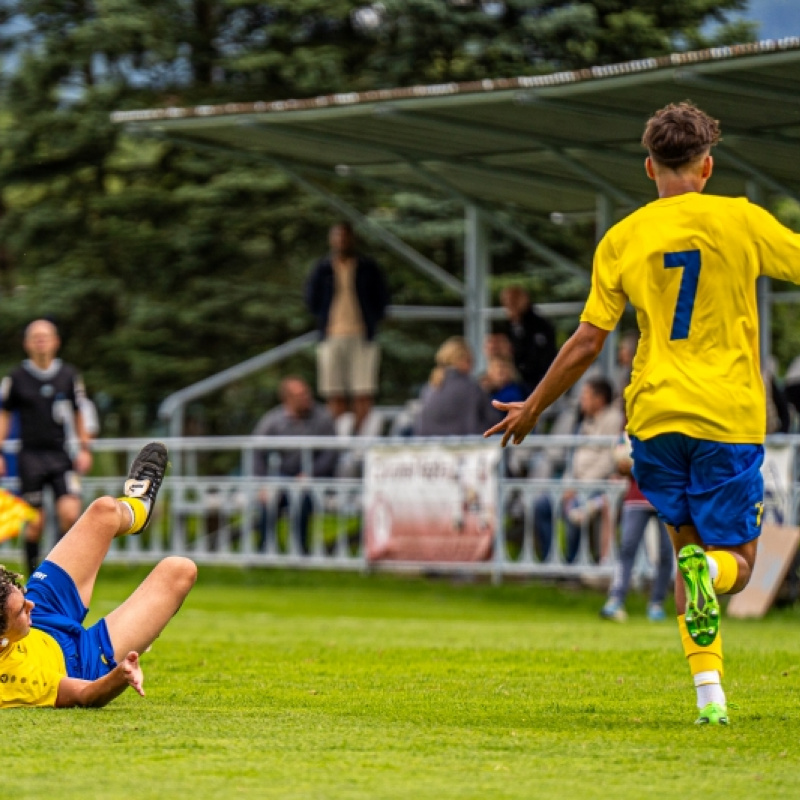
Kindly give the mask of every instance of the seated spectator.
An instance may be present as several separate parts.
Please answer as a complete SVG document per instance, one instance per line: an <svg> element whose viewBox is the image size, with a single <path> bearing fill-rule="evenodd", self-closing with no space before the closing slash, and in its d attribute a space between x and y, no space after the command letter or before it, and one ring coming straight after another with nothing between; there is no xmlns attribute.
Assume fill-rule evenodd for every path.
<svg viewBox="0 0 800 800"><path fill-rule="evenodd" d="M585 381L581 390L580 405L583 418L577 433L583 436L618 436L623 424L622 412L613 401L614 397L611 385L605 378L595 377ZM603 495L596 495L584 503L574 491L566 491L562 497L564 515L566 519L566 561L571 564L578 554L582 527L599 516L603 524L599 549L602 558L608 549L611 534L610 513ZM576 448L573 454L570 467L565 477L586 481L608 480L616 474L616 468L613 449L605 445L584 444ZM553 511L550 497L544 494L536 501L534 509L534 523L537 540L537 548L543 560L547 558L551 547L553 532Z"/></svg>
<svg viewBox="0 0 800 800"><path fill-rule="evenodd" d="M310 387L302 378L291 376L283 379L279 390L281 405L267 412L258 422L253 432L256 436L335 436L334 421L325 407L314 402ZM255 452L255 474L265 476L269 474L296 479L333 477L339 455L336 450L319 450L305 456L300 449ZM281 490L271 499L265 491L261 498L262 505L259 526L259 549L265 551L269 541L275 542L277 518L288 509L291 518L298 522L292 533L302 553L309 553L308 527L313 505L311 495L304 491L292 497L290 492ZM269 469L273 453L277 458L277 470ZM292 514L292 501L300 506L296 514Z"/></svg>
<svg viewBox="0 0 800 800"><path fill-rule="evenodd" d="M502 402L524 402L528 395L526 388L521 382L512 361L502 357L493 357L488 362L486 371L480 384L491 400L498 400ZM497 412L503 416L505 412Z"/></svg>
<svg viewBox="0 0 800 800"><path fill-rule="evenodd" d="M436 355L436 365L422 394L422 404L414 424L414 434L420 436L460 436L479 435L497 418L488 396L471 373L473 362L472 352L463 337L455 336L443 342Z"/></svg>
<svg viewBox="0 0 800 800"><path fill-rule="evenodd" d="M496 400L503 402L523 402L527 399L528 393L527 388L521 382L512 361L502 357L493 357L488 361L486 371L479 380L480 385L491 401ZM494 408L493 413L498 422L504 417L505 413Z"/></svg>

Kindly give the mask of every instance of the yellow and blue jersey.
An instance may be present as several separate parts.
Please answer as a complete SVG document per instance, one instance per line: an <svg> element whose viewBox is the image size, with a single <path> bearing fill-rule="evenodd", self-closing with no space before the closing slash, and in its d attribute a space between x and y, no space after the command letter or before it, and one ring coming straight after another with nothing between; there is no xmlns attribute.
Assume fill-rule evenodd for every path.
<svg viewBox="0 0 800 800"><path fill-rule="evenodd" d="M770 213L742 198L729 198L692 192L654 201L628 216L608 231L595 252L592 286L581 320L611 331L620 319L628 299L635 308L641 337L625 397L629 433L643 441L663 433L682 433L690 437L728 443L762 443L765 435L766 401L760 370L756 279L763 275L800 284L800 236L781 225Z"/></svg>
<svg viewBox="0 0 800 800"><path fill-rule="evenodd" d="M10 645L0 652L0 708L9 708L23 706L55 706L59 683L67 674L63 652L53 637L33 627L24 639Z"/></svg>

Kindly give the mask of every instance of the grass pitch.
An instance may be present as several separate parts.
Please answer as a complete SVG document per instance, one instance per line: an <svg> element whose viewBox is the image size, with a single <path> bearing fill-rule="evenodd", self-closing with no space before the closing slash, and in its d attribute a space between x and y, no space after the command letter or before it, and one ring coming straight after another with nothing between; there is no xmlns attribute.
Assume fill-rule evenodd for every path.
<svg viewBox="0 0 800 800"><path fill-rule="evenodd" d="M201 569L201 578L182 611L144 659L146 699L129 692L105 710L13 710L3 712L3 796L22 798L191 798L301 798L306 799L447 798L569 798L613 800L632 798L769 798L797 796L800 791L800 610L775 612L763 623L724 621L728 699L741 705L728 729L695 727L694 693L673 620L655 625L644 620L644 600L632 603L632 620L623 626L599 621L600 595L541 586L457 584L390 577ZM107 613L132 590L145 571L110 568L101 574L92 617Z"/></svg>

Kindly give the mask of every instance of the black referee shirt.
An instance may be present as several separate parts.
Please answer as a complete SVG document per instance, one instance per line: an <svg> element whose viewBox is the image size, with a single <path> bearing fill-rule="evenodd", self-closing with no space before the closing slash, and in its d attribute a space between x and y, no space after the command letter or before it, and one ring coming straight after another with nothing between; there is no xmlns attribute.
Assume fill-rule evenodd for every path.
<svg viewBox="0 0 800 800"><path fill-rule="evenodd" d="M85 396L83 383L76 369L55 358L47 370L40 369L31 360L26 360L1 382L0 389L3 409L11 412L19 410L22 448L30 450L64 450L66 438L65 422L69 413L74 413Z"/></svg>

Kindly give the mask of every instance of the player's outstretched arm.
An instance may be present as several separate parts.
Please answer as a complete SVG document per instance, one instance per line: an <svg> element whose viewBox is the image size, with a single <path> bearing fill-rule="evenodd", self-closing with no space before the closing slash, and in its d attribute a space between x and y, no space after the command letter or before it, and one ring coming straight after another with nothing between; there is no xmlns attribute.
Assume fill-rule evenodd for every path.
<svg viewBox="0 0 800 800"><path fill-rule="evenodd" d="M507 412L504 419L484 433L484 438L499 433L503 434L502 444L503 448L512 438L514 444L520 444L535 426L541 414L556 400L573 386L593 362L602 349L609 332L583 321L572 336L563 346L543 379L524 403L504 403L493 400L493 405L500 410Z"/></svg>
<svg viewBox="0 0 800 800"><path fill-rule="evenodd" d="M56 708L87 707L102 707L118 697L128 686L132 686L140 695L144 697L143 683L144 677L136 652L131 651L110 673L94 681L89 681L72 678L63 678L59 684L56 704Z"/></svg>

